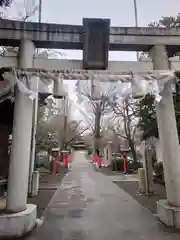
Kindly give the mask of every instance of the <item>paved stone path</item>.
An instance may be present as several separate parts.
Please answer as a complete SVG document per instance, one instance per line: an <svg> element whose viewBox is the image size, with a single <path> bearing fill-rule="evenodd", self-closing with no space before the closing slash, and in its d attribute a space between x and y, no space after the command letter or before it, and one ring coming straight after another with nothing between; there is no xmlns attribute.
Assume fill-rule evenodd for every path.
<svg viewBox="0 0 180 240"><path fill-rule="evenodd" d="M123 190L117 187L111 180L101 173L95 171L85 158L83 152L75 152L72 170L65 177L61 186L57 191L51 201L45 213L45 220L43 225L31 236L25 239L32 240L106 240L142 240L140 239L149 240L180 240L180 234L168 232L166 228L158 222L154 216L150 212L144 208Z"/></svg>

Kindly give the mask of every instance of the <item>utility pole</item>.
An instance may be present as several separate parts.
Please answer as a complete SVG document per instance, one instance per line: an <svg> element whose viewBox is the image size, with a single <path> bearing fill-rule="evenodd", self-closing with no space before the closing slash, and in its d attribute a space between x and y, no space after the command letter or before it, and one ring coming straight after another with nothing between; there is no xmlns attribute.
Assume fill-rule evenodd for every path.
<svg viewBox="0 0 180 240"><path fill-rule="evenodd" d="M134 10L135 23L135 27L138 27L138 15L137 4L137 0L133 0ZM139 61L139 52L136 52L137 56L137 61Z"/></svg>
<svg viewBox="0 0 180 240"><path fill-rule="evenodd" d="M39 19L38 18L40 24L41 21L42 13L42 0L39 0L39 17L38 15Z"/></svg>
<svg viewBox="0 0 180 240"><path fill-rule="evenodd" d="M66 149L66 142L67 138L66 133L67 135L67 129L68 115L68 100L67 96L65 96L63 102L64 107L63 105L64 109L64 130L63 128L64 134L64 146Z"/></svg>
<svg viewBox="0 0 180 240"><path fill-rule="evenodd" d="M38 22L41 23L42 17L42 0L39 0L39 4L38 15ZM39 53L39 49L37 47L37 55Z"/></svg>
<svg viewBox="0 0 180 240"><path fill-rule="evenodd" d="M98 84L94 82L92 78L91 83L91 97L94 102L95 106L95 121L94 125L95 125L94 133L93 136L94 134L93 145L93 152L95 153L98 148L99 150L100 144L100 125L101 113L99 105L99 102L101 99L100 86L96 85Z"/></svg>

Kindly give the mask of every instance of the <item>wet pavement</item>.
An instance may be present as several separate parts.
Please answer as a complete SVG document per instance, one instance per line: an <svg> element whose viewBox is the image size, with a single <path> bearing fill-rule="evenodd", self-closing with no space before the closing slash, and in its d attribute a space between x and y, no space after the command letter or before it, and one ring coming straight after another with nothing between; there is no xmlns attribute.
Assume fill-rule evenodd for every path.
<svg viewBox="0 0 180 240"><path fill-rule="evenodd" d="M150 240L173 240L180 239L180 235L177 233L169 232L167 228L160 224L152 214L129 195L125 191L121 189L108 178L99 172L95 171L91 164L86 160L82 152L75 152L72 170L65 177L60 188L57 191L53 197L44 215L45 218L44 223L39 229L30 236L25 238L27 240L38 240L42 239L47 240L118 240L137 240L141 239Z"/></svg>

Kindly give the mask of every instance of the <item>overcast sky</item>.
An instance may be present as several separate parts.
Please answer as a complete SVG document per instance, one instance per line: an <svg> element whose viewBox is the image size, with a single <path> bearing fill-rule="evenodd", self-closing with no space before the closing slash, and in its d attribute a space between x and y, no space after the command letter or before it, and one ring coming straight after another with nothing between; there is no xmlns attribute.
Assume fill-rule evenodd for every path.
<svg viewBox="0 0 180 240"><path fill-rule="evenodd" d="M111 25L116 26L131 26L135 25L134 14L134 9L133 0L50 0L42 0L43 7L42 8L42 21L57 23L68 24L82 24L82 18L86 17L107 18L111 18ZM151 21L158 20L162 16L177 15L180 10L180 0L137 0L138 16L138 21L140 26L147 26ZM127 60L132 60L136 58L136 54L118 52L120 53L111 53L109 59ZM70 58L82 58L82 54L81 51L68 51L67 55L69 59Z"/></svg>
<svg viewBox="0 0 180 240"><path fill-rule="evenodd" d="M134 13L134 6L133 4L134 0L42 0L42 22L56 23L63 24L82 24L82 20L84 17L88 18L107 18L111 19L111 25L116 26L135 26ZM177 15L180 10L180 0L137 0L138 16L139 26L147 26L151 21L158 20L162 16ZM112 52L108 55L110 60L136 60L136 53ZM65 51L68 58L78 59L82 59L82 51L74 51ZM16 9L13 7L9 11L11 16L14 16L18 14L17 7L20 5L16 5ZM31 2L36 1L37 4L39 0L13 0L16 2L20 2L27 1ZM34 20L38 19L37 14Z"/></svg>
<svg viewBox="0 0 180 240"><path fill-rule="evenodd" d="M55 23L66 24L82 24L82 18L86 17L93 18L111 18L111 25L116 26L134 26L135 24L134 9L133 0L50 0L42 0L42 21ZM177 15L180 10L180 0L137 0L138 16L138 26L147 26L151 21L158 20L162 16ZM109 60L136 60L136 53L120 52L114 52L109 54ZM75 59L76 58L82 59L82 51L66 51L67 57ZM79 113L76 109L75 119L76 118L80 117ZM75 94L70 93L71 97ZM68 90L72 89L70 86Z"/></svg>
<svg viewBox="0 0 180 240"><path fill-rule="evenodd" d="M82 18L107 18L111 19L111 26L134 26L135 24L134 9L133 0L42 0L42 22L65 24L82 24ZM180 12L180 0L137 0L138 16L138 26L147 26L151 22L160 19L161 16L165 16L176 15ZM136 54L127 52L109 52L109 60L136 60ZM64 51L68 59L82 59L82 51ZM16 7L12 7L8 12L8 16L16 18L17 17L19 5L16 4ZM13 0L17 2L30 1L36 1L38 4L38 0ZM73 92L72 85L69 87L70 95L74 96ZM36 15L33 20L38 21L38 15Z"/></svg>
<svg viewBox="0 0 180 240"><path fill-rule="evenodd" d="M82 23L82 17L90 17L111 18L111 24L115 26L130 26L134 25L133 0L89 0L91 1L85 0L42 0L43 7L42 16L44 21L57 23L80 24ZM177 14L179 9L180 4L180 0L150 0L152 1L144 0L137 0L138 13L139 17L139 25L147 25L151 21L159 18L160 16L165 15Z"/></svg>

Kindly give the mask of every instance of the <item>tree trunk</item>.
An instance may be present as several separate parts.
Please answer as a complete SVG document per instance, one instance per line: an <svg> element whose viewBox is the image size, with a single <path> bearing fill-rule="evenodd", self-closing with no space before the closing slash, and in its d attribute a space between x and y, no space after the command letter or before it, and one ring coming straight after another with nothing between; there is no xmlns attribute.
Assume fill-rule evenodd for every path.
<svg viewBox="0 0 180 240"><path fill-rule="evenodd" d="M99 110L98 106L96 109L95 116L95 123L94 134L94 138L93 142L94 140L93 149L93 153L95 153L98 148L99 150L100 146L100 128L101 112Z"/></svg>
<svg viewBox="0 0 180 240"><path fill-rule="evenodd" d="M133 160L136 164L137 160L137 156L134 143L132 140L129 140L129 146L131 150L133 158Z"/></svg>
<svg viewBox="0 0 180 240"><path fill-rule="evenodd" d="M100 109L97 109L95 117L95 127L94 136L97 138L101 137L100 136L100 127L101 113L99 110Z"/></svg>

